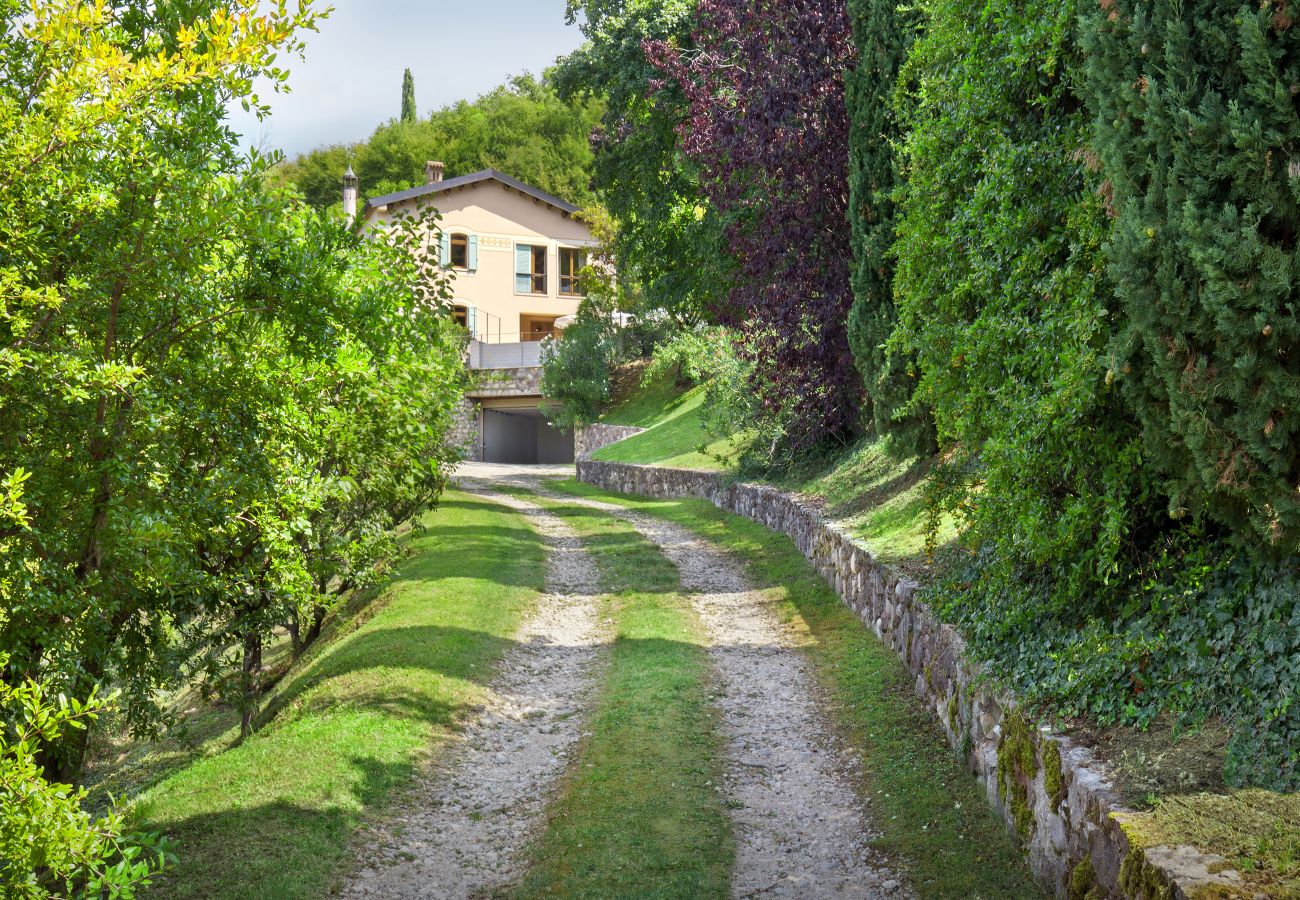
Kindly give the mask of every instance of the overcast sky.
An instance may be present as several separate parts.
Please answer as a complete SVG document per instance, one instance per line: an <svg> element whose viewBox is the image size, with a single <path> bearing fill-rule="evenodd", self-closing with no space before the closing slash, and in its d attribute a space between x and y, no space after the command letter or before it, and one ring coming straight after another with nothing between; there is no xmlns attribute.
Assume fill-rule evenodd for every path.
<svg viewBox="0 0 1300 900"><path fill-rule="evenodd" d="M289 60L291 94L259 93L274 109L271 117L263 122L237 108L231 112L232 123L248 144L293 155L324 144L351 142L368 137L379 123L399 115L403 69L411 68L415 81L417 105L421 115L460 99L472 99L504 82L510 76L527 71L538 74L582 42L578 28L565 25L566 0L333 0L335 11L316 34L307 34L306 60Z"/></svg>

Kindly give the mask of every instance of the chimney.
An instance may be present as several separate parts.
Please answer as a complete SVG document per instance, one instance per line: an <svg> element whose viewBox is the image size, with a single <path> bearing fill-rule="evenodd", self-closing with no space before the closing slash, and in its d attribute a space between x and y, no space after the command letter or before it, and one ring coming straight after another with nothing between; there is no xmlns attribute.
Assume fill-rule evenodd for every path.
<svg viewBox="0 0 1300 900"><path fill-rule="evenodd" d="M428 161L425 166L426 178L427 184L434 184L442 182L444 179L445 166L443 162L437 161Z"/></svg>
<svg viewBox="0 0 1300 900"><path fill-rule="evenodd" d="M359 190L359 181L350 163L343 179L343 200L344 212L349 221L355 220L357 213L357 209Z"/></svg>

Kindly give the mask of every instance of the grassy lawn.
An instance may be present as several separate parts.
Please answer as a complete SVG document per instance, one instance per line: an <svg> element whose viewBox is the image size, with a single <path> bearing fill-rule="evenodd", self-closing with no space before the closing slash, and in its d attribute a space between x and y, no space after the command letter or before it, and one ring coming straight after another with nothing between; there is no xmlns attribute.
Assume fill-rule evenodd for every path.
<svg viewBox="0 0 1300 900"><path fill-rule="evenodd" d="M600 419L605 424L631 425L647 428L645 432L597 451L592 457L599 460L642 463L692 469L719 470L723 468L717 456L729 457L735 450L734 442L729 439L717 440L706 431L701 413L704 400L704 387L698 387L683 393L667 382L645 384Z"/></svg>
<svg viewBox="0 0 1300 900"><path fill-rule="evenodd" d="M701 626L680 588L677 571L655 546L624 522L582 507L542 501L577 529L599 569L606 613L613 623L614 639L607 678L588 726L589 734L550 814L547 830L533 850L533 867L517 893L524 897L726 897L734 854L730 823L720 793L719 749Z"/></svg>
<svg viewBox="0 0 1300 900"><path fill-rule="evenodd" d="M484 697L484 684L542 586L545 552L538 537L517 513L451 490L410 543L412 555L379 598L288 674L268 706L275 715L251 740L197 760L161 782L144 796L141 811L150 828L162 830L177 839L178 868L148 892L151 897L316 898L324 895L332 878L347 864L350 838L357 825L382 807L394 788L410 780L439 737L445 734Z"/></svg>
<svg viewBox="0 0 1300 900"><path fill-rule="evenodd" d="M919 574L929 565L927 541L930 522L924 493L933 464L930 460L918 458L898 459L887 451L883 441L869 436L828 464L781 479L778 486L823 500L827 516L844 525L854 536L868 543L879 558ZM705 431L701 415L704 398L704 386L683 391L667 379L644 382L628 392L600 419L603 423L648 428L646 432L597 451L592 457L598 460L719 471L728 467L719 458L732 459L738 446L736 440L717 440ZM949 515L940 519L934 541L939 546L956 538L956 521Z"/></svg>
<svg viewBox="0 0 1300 900"><path fill-rule="evenodd" d="M889 453L882 440L868 436L828 466L815 472L796 475L778 482L779 486L823 500L825 516L839 523L855 537L869 545L873 553L881 560L916 573L924 571L928 564L927 542L930 522L925 492L933 466L932 460L915 457L899 459ZM947 544L957 536L956 520L946 514L939 522L935 537L936 546Z"/></svg>
<svg viewBox="0 0 1300 900"><path fill-rule="evenodd" d="M1041 896L1002 825L987 806L982 791L950 749L931 714L915 698L910 677L899 659L862 626L786 537L698 500L663 501L612 495L572 480L556 485L573 495L598 497L674 521L737 555L755 584L772 593L786 619L808 637L808 653L829 696L836 724L864 758L864 791L870 795L873 818L883 834L876 846L902 862L920 896L942 898L996 898Z"/></svg>

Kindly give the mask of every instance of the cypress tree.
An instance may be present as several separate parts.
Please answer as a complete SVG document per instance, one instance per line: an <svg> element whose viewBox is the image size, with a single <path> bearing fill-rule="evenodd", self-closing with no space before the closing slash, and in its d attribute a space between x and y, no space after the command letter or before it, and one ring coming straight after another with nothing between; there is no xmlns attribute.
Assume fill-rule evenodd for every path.
<svg viewBox="0 0 1300 900"><path fill-rule="evenodd" d="M1110 376L1121 385L1140 422L1147 453L1163 477L1172 518L1206 514L1279 553L1300 549L1300 323L1297 319L1300 238L1300 31L1295 0L1238 3L1213 0L1103 0L1085 19L1089 53L1087 85L1115 228L1106 250L1123 315L1109 364Z"/></svg>
<svg viewBox="0 0 1300 900"><path fill-rule="evenodd" d="M848 9L859 58L857 69L849 74L846 86L846 100L850 122L850 218L854 259L852 282L855 298L848 318L849 340L866 388L866 405L877 433L894 436L903 450L922 452L933 448L933 421L923 411L904 415L900 412L911 398L914 355L888 351L885 345L896 324L891 247L895 238L895 211L892 193L898 179L895 146L900 131L893 103L896 81L920 21L914 7L901 8L896 0L849 0Z"/></svg>
<svg viewBox="0 0 1300 900"><path fill-rule="evenodd" d="M401 122L414 122L418 116L415 99L414 81L411 71L408 67L404 72L402 90L401 115Z"/></svg>

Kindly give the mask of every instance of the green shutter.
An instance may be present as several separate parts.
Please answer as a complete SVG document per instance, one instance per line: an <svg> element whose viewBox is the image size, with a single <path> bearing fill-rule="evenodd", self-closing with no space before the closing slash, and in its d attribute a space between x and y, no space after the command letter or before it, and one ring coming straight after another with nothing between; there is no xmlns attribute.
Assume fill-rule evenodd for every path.
<svg viewBox="0 0 1300 900"><path fill-rule="evenodd" d="M478 235L470 235L468 241L468 269L471 271L476 271L478 267Z"/></svg>
<svg viewBox="0 0 1300 900"><path fill-rule="evenodd" d="M531 283L532 247L528 245L516 245L515 255L516 259L516 291L520 293L532 293Z"/></svg>
<svg viewBox="0 0 1300 900"><path fill-rule="evenodd" d="M451 264L451 237L449 233L443 232L441 236L440 249L440 265L448 268Z"/></svg>
<svg viewBox="0 0 1300 900"><path fill-rule="evenodd" d="M467 305L466 311L467 315L467 328L472 339L477 339L477 330L476 326L477 312L476 307L472 305Z"/></svg>

